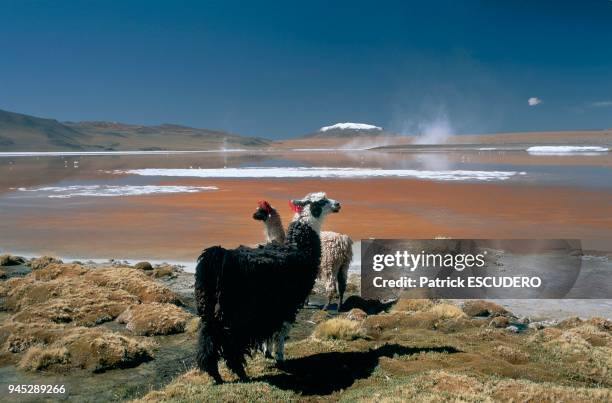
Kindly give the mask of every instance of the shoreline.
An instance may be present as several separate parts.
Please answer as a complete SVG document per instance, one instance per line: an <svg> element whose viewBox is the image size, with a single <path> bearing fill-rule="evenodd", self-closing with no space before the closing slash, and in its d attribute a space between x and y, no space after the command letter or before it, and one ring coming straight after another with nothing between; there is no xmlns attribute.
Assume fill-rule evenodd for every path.
<svg viewBox="0 0 612 403"><path fill-rule="evenodd" d="M521 318L528 318L531 322L554 323L575 317L586 319L593 317L602 317L612 321L612 299L575 299L571 298L561 299L522 299L494 298L485 300L494 302L501 305ZM183 296L193 292L192 276L195 271L196 261L191 262L153 259L93 258L84 258L76 259L68 257L55 256L67 264L78 262L86 267L97 268L102 268L124 266L132 266L140 262L147 262L154 266L171 266L179 270L177 275ZM353 282L359 282L361 275L358 263L352 262L349 272ZM28 254L10 253L11 255L31 259L42 257L38 254ZM467 299L450 299L456 303L464 303ZM8 252L0 251L0 255ZM359 250L359 246L354 249Z"/></svg>

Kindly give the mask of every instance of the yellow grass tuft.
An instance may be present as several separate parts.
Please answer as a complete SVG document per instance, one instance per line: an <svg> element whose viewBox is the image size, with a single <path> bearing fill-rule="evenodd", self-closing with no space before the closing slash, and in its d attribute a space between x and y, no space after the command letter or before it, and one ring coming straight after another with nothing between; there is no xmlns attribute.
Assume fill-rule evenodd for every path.
<svg viewBox="0 0 612 403"><path fill-rule="evenodd" d="M471 317L480 316L495 316L504 315L508 313L506 309L499 305L495 303L489 301L479 300L469 300L464 303L463 310L467 315Z"/></svg>
<svg viewBox="0 0 612 403"><path fill-rule="evenodd" d="M487 402L494 401L549 402L568 401L577 402L608 401L612 396L610 389L590 388L560 386L548 383L537 383L525 380L506 379L502 380L493 378L479 379L473 376L454 373L442 370L433 370L416 375L392 379L373 387L345 391L340 402L391 402L412 401L435 402L441 401L456 402Z"/></svg>
<svg viewBox="0 0 612 403"><path fill-rule="evenodd" d="M89 271L83 278L101 287L124 290L138 297L141 302L150 302L175 303L179 302L178 296L168 288L152 280L142 271L136 269L123 267L115 267L111 268L95 269Z"/></svg>
<svg viewBox="0 0 612 403"><path fill-rule="evenodd" d="M42 268L35 270L31 275L35 280L46 281L55 279L60 278L72 278L81 276L89 270L78 264L67 264L51 263L46 265Z"/></svg>
<svg viewBox="0 0 612 403"><path fill-rule="evenodd" d="M466 316L465 314L458 306L447 303L440 303L442 304L437 304L432 307L427 311L436 316L437 319L452 319L461 318Z"/></svg>
<svg viewBox="0 0 612 403"><path fill-rule="evenodd" d="M313 335L316 339L323 340L335 339L338 340L345 340L349 341L364 337L361 327L359 322L343 318L334 318L320 323L314 330Z"/></svg>
<svg viewBox="0 0 612 403"><path fill-rule="evenodd" d="M65 366L69 361L68 351L65 347L53 348L49 348L34 346L27 351L19 363L19 368L28 371L45 370L52 367L61 366Z"/></svg>
<svg viewBox="0 0 612 403"><path fill-rule="evenodd" d="M433 302L428 299L416 299L400 298L393 306L391 310L393 312L414 312L427 310L433 306Z"/></svg>
<svg viewBox="0 0 612 403"><path fill-rule="evenodd" d="M153 343L149 341L121 335L106 329L77 327L56 325L39 326L29 326L17 325L18 331L11 334L3 345L14 352L27 350L19 362L19 367L28 371L45 370L62 371L72 369L84 369L95 371L133 366L152 357Z"/></svg>
<svg viewBox="0 0 612 403"><path fill-rule="evenodd" d="M200 318L196 316L187 321L187 323L185 327L185 332L189 333L190 334L194 334L198 332L200 324L201 319Z"/></svg>
<svg viewBox="0 0 612 403"><path fill-rule="evenodd" d="M296 402L302 400L296 393L282 390L265 382L229 383L214 386L211 378L197 370L193 369L179 377L163 389L159 391L152 391L135 402L230 402Z"/></svg>
<svg viewBox="0 0 612 403"><path fill-rule="evenodd" d="M523 364L529 361L529 354L526 353L514 348L502 345L494 347L494 353L508 362L512 364Z"/></svg>
<svg viewBox="0 0 612 403"><path fill-rule="evenodd" d="M194 316L175 305L164 303L150 303L148 304L132 305L120 315L117 319L120 323L126 323L126 328L136 334L145 336L174 334L184 332L188 321Z"/></svg>
<svg viewBox="0 0 612 403"><path fill-rule="evenodd" d="M48 265L54 263L64 263L59 259L54 257L48 256L41 256L43 257L36 258L31 260L29 264L32 270L37 270L45 268Z"/></svg>
<svg viewBox="0 0 612 403"><path fill-rule="evenodd" d="M172 266L166 265L167 266L162 266L154 269L152 276L155 278L169 277L171 278L176 277L176 275Z"/></svg>
<svg viewBox="0 0 612 403"><path fill-rule="evenodd" d="M322 322L330 318L331 317L327 311L323 310L317 310L311 315L310 320L311 321L317 324Z"/></svg>

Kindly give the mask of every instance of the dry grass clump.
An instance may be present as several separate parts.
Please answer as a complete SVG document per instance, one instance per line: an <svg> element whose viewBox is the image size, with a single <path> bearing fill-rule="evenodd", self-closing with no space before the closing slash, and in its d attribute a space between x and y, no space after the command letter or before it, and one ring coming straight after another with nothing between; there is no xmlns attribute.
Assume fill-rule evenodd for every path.
<svg viewBox="0 0 612 403"><path fill-rule="evenodd" d="M63 298L57 298L41 303L26 306L13 315L12 319L19 322L26 323L38 322L42 320L57 323L71 323L82 326L93 326L113 320L124 311L129 304L138 303L137 298L121 290L104 290L94 288L89 293L86 289Z"/></svg>
<svg viewBox="0 0 612 403"><path fill-rule="evenodd" d="M49 368L58 367L63 367L69 364L69 357L68 350L64 347L56 347L52 348L35 346L29 349L22 358L18 366L23 370L30 371L45 370Z"/></svg>
<svg viewBox="0 0 612 403"><path fill-rule="evenodd" d="M612 331L612 321L604 318L598 317L593 317L586 320L583 320L578 317L572 317L564 320L559 323L556 327L562 329L569 329L579 327L583 325L591 325L602 331Z"/></svg>
<svg viewBox="0 0 612 403"><path fill-rule="evenodd" d="M371 315L369 316L362 322L362 327L368 336L375 336L379 335L383 332L389 330L398 328L403 318L406 318L408 315L401 313L392 313L388 314Z"/></svg>
<svg viewBox="0 0 612 403"><path fill-rule="evenodd" d="M331 318L331 316L327 311L321 310L317 310L311 315L310 320L310 321L315 323L316 324L320 323Z"/></svg>
<svg viewBox="0 0 612 403"><path fill-rule="evenodd" d="M152 274L153 278L172 277L170 278L176 277L173 267L169 265L159 267L155 268Z"/></svg>
<svg viewBox="0 0 612 403"><path fill-rule="evenodd" d="M333 318L318 324L313 333L313 337L320 340L345 340L349 341L365 337L359 322L343 318Z"/></svg>
<svg viewBox="0 0 612 403"><path fill-rule="evenodd" d="M22 278L9 279L0 286L0 297L5 298L4 304L6 309L14 312L23 311L18 319L29 322L37 314L54 322L64 322L77 321L81 324L95 324L105 320L96 319L96 311L100 311L100 316L113 319L130 305L140 302L162 302L166 303L179 302L178 296L167 287L157 283L141 272L130 268L87 269L77 264L58 264L52 263L41 269L37 270Z"/></svg>
<svg viewBox="0 0 612 403"><path fill-rule="evenodd" d="M19 367L25 370L48 370L61 371L74 368L98 371L113 368L133 366L152 357L153 344L149 341L121 335L104 328L91 328L44 323L25 324L8 320L0 328L0 345L3 351L14 353L25 352L19 362Z"/></svg>
<svg viewBox="0 0 612 403"><path fill-rule="evenodd" d="M546 328L538 332L529 339L533 344L543 349L554 360L565 362L572 366L572 371L591 382L595 382L607 385L612 385L612 335L610 331L604 331L590 323L601 323L597 320L592 322L582 322L578 327L564 328L567 324L562 324L562 328Z"/></svg>
<svg viewBox="0 0 612 403"><path fill-rule="evenodd" d="M50 264L46 267L36 271L23 278L8 280L0 290L0 295L6 298L5 305L8 310L16 311L28 306L46 302L52 299L64 298L68 300L67 304L74 308L82 304L82 299L94 301L88 303L104 303L103 299L128 304L139 302L167 302L174 303L179 302L178 296L168 288L163 285L157 283L141 272L130 268L86 269L79 265Z"/></svg>
<svg viewBox="0 0 612 403"><path fill-rule="evenodd" d="M509 313L506 309L499 305L489 301L479 300L469 300L464 303L463 310L467 315L471 317L480 316L496 316L505 315Z"/></svg>
<svg viewBox="0 0 612 403"><path fill-rule="evenodd" d="M499 401L559 402L564 401L579 402L608 401L612 396L610 389L592 388L580 388L563 386L547 383L538 383L522 380L507 379L503 380L495 379L480 379L476 377L439 370L433 370L408 377L392 378L386 382L367 387L351 389L342 394L339 402L384 402L417 401L431 402L446 401L476 402Z"/></svg>
<svg viewBox="0 0 612 403"><path fill-rule="evenodd" d="M65 326L49 323L38 323L26 324L17 322L10 320L6 320L0 327L0 346L2 351L7 351L13 353L18 353L23 352L35 345L40 344L50 344L61 337L65 331Z"/></svg>
<svg viewBox="0 0 612 403"><path fill-rule="evenodd" d="M26 263L25 259L21 257L8 254L3 254L5 255L0 255L0 266L5 266L20 265Z"/></svg>
<svg viewBox="0 0 612 403"><path fill-rule="evenodd" d="M368 336L376 337L389 330L398 331L402 329L419 329L440 330L444 332L455 332L478 326L480 325L470 320L458 306L448 303L432 303L429 307L424 310L412 311L400 311L394 310L388 314L370 315L363 322L363 328ZM413 305L407 303L409 307L415 308L419 305L426 307L428 304L424 302L419 302Z"/></svg>
<svg viewBox="0 0 612 403"><path fill-rule="evenodd" d="M546 347L560 351L566 354L585 354L594 347L612 347L612 337L609 332L599 330L597 327L589 324L585 324L569 329L547 328L540 331L532 337L532 341L540 342Z"/></svg>
<svg viewBox="0 0 612 403"><path fill-rule="evenodd" d="M499 345L494 348L494 353L508 362L512 364L523 364L529 362L529 354L526 353L514 348L503 345Z"/></svg>
<svg viewBox="0 0 612 403"><path fill-rule="evenodd" d="M509 326L510 322L508 318L503 316L496 316L491 319L489 323L489 326L499 328L504 328L508 326Z"/></svg>
<svg viewBox="0 0 612 403"><path fill-rule="evenodd" d="M32 270L37 270L42 269L48 265L54 263L59 263L59 264L63 263L63 261L57 258L49 256L44 256L30 260L29 265L30 266Z"/></svg>
<svg viewBox="0 0 612 403"><path fill-rule="evenodd" d="M185 332L189 333L190 334L194 334L198 332L200 324L201 319L197 316L195 316L188 320L186 325L185 326Z"/></svg>
<svg viewBox="0 0 612 403"><path fill-rule="evenodd" d="M89 270L78 264L72 264L50 263L43 267L32 272L31 275L35 280L46 281L55 279L60 278L71 278L78 277L86 273Z"/></svg>
<svg viewBox="0 0 612 403"><path fill-rule="evenodd" d="M434 305L427 311L431 313L441 320L446 319L452 319L461 318L466 316L464 312L457 306L452 304L446 303L442 303Z"/></svg>
<svg viewBox="0 0 612 403"><path fill-rule="evenodd" d="M48 345L43 344L32 347L24 355L20 361L19 367L25 370L49 370L60 371L72 369L84 369L98 372L114 368L121 368L134 366L151 358L153 343L118 334L108 330L99 328L65 327L61 336Z"/></svg>
<svg viewBox="0 0 612 403"><path fill-rule="evenodd" d="M197 370L193 369L179 377L159 392L154 390L135 402L215 402L296 402L302 400L298 394L290 391L285 391L264 382L232 383L227 383L220 385L214 385L211 378Z"/></svg>
<svg viewBox="0 0 612 403"><path fill-rule="evenodd" d="M120 323L125 323L127 329L136 334L145 336L174 334L184 332L188 321L194 316L175 305L164 303L150 303L146 304L132 305L120 315L117 319Z"/></svg>
<svg viewBox="0 0 612 403"><path fill-rule="evenodd" d="M422 311L426 310L430 308L434 305L432 301L428 299L417 299L399 298L390 311L395 312L413 312Z"/></svg>
<svg viewBox="0 0 612 403"><path fill-rule="evenodd" d="M180 302L178 296L168 288L148 278L146 274L141 271L132 268L118 267L107 268L90 270L85 274L84 278L101 287L124 290L138 297L141 302L145 303L149 302L176 303Z"/></svg>
<svg viewBox="0 0 612 403"><path fill-rule="evenodd" d="M184 331L186 324L193 316L180 308L165 302L179 301L177 295L168 288L156 282L141 272L130 268L88 269L76 264L60 264L52 262L22 278L8 280L0 285L0 292L5 308L13 312L12 316L4 321L0 327L0 347L2 352L18 353L19 367L25 370L42 370L65 371L73 369L83 369L93 371L134 366L152 357L152 342L123 335L107 329L94 326L114 319L131 307L129 314L125 315L128 328L136 333L145 335L174 333Z"/></svg>
<svg viewBox="0 0 612 403"><path fill-rule="evenodd" d="M28 277L12 282L13 287L7 292L5 304L8 309L16 312L13 319L20 322L29 323L45 320L57 323L73 323L85 326L92 326L114 319L130 305L139 302L138 297L120 289L110 289L99 287L81 278L58 278L48 281L33 281L31 273Z"/></svg>

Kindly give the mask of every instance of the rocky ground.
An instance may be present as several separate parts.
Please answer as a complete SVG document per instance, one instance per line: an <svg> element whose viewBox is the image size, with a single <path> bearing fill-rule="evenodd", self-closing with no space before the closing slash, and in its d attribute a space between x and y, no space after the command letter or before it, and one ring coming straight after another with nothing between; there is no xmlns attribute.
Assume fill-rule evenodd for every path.
<svg viewBox="0 0 612 403"><path fill-rule="evenodd" d="M222 366L222 374L228 383L215 387L209 377L192 368L198 319L193 313L193 274L185 273L179 268L165 265L154 267L145 263L127 267L126 263L111 261L103 265L85 262L63 263L46 257L29 261L0 256L0 386L5 397L8 384L66 384L67 393L59 397L81 401L135 400L150 401L441 401L609 401L612 397L612 322L599 318L533 322L516 316L499 305L485 301L454 302L403 298L394 303L383 304L358 298L358 277L352 276L344 312L319 310L324 298L320 293L311 298L312 305L300 310L286 347L287 362L280 366L256 353L247 363L252 382L240 383ZM22 400L37 400L33 396L18 397Z"/></svg>

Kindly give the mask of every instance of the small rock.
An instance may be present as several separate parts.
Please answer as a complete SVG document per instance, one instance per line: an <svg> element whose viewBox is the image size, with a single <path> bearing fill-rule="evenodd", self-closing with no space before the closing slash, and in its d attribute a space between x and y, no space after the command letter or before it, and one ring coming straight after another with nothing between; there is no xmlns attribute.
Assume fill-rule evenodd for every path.
<svg viewBox="0 0 612 403"><path fill-rule="evenodd" d="M514 333L519 333L519 331L520 331L518 327L514 325L509 325L511 326L506 327L506 331L507 330Z"/></svg>
<svg viewBox="0 0 612 403"><path fill-rule="evenodd" d="M25 259L21 257L8 254L4 254L6 255L0 255L0 266L7 266L20 265L25 263Z"/></svg>
<svg viewBox="0 0 612 403"><path fill-rule="evenodd" d="M530 321L529 317L523 317L515 320L517 321L517 322L524 325L529 325Z"/></svg>
<svg viewBox="0 0 612 403"><path fill-rule="evenodd" d="M153 270L152 264L146 261L142 261L135 264L134 267L135 269L149 271L149 270Z"/></svg>

